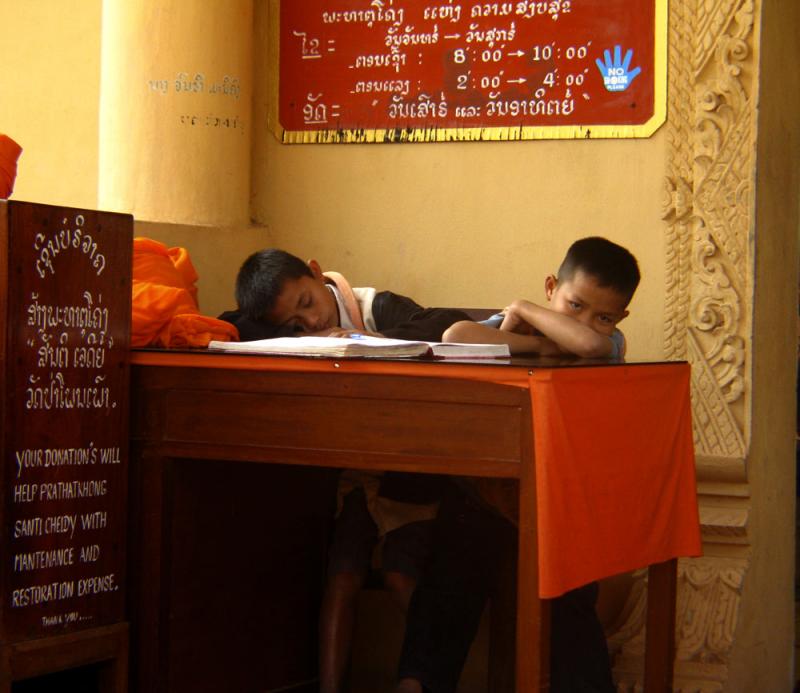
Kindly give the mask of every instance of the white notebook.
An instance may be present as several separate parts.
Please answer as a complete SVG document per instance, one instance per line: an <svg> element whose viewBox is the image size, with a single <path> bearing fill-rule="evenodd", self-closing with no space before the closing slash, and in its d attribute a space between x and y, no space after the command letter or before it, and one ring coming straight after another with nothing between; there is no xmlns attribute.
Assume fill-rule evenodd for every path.
<svg viewBox="0 0 800 693"><path fill-rule="evenodd" d="M233 353L309 356L345 358L349 357L370 358L405 358L422 357L472 359L477 358L508 358L510 354L507 344L471 344L413 341L375 337L358 334L350 337L319 337L311 336L287 337L241 342L211 341L208 346L209 350Z"/></svg>

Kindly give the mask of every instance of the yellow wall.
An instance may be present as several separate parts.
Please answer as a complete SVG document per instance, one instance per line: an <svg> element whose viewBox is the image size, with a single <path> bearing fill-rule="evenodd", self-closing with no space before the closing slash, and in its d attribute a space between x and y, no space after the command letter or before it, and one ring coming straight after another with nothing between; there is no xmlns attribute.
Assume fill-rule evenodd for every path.
<svg viewBox="0 0 800 693"><path fill-rule="evenodd" d="M97 208L98 204L102 0L0 0L0 131L10 136L23 147L12 199L78 207ZM233 278L244 256L269 243L263 228L240 224L222 228L211 226L197 227L160 223L148 224L137 220L134 233L152 237L171 245L187 246L200 276L198 284L201 310L212 316L233 307Z"/></svg>
<svg viewBox="0 0 800 693"><path fill-rule="evenodd" d="M101 0L0 0L0 131L11 137L23 147L14 194L15 199L91 208L96 207L98 171L98 103L99 97Z"/></svg>
<svg viewBox="0 0 800 693"><path fill-rule="evenodd" d="M486 142L421 144L282 145L262 126L254 132L252 217L267 227L270 240L305 259L313 257L325 268L339 270L358 284L389 288L425 304L500 308L519 296L542 301L545 275L555 272L570 241L588 235L603 235L630 248L639 260L644 279L631 306L631 315L624 324L632 358L661 355L664 292L663 229L659 221L666 140L661 133L648 140ZM256 9L256 75L273 75L268 62L269 26L263 2ZM259 79L254 90L254 123L266 123L272 89L268 79Z"/></svg>

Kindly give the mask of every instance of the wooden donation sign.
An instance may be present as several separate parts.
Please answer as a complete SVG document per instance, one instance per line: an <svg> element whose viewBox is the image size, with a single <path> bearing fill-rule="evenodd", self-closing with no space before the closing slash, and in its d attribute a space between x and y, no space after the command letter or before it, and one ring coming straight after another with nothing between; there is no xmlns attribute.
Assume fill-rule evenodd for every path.
<svg viewBox="0 0 800 693"><path fill-rule="evenodd" d="M2 327L2 411L3 481L0 605L2 644L54 637L124 621L128 435L128 356L131 303L132 216L20 202L0 202L0 278L3 294L0 316Z"/></svg>
<svg viewBox="0 0 800 693"><path fill-rule="evenodd" d="M279 67L276 134L285 142L367 142L536 139L549 138L648 137L665 121L667 0L519 0L496 2L453 0L280 0L279 17L272 16Z"/></svg>

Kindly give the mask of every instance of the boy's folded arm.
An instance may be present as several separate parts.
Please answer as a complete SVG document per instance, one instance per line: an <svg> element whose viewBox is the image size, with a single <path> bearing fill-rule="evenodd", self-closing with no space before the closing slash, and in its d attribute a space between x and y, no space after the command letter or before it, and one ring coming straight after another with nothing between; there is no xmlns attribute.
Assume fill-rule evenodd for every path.
<svg viewBox="0 0 800 693"><path fill-rule="evenodd" d="M614 355L614 344L610 336L601 334L572 317L524 300L517 300L508 308L507 317L501 329L514 320L522 320L535 328L564 351L585 358L604 358Z"/></svg>
<svg viewBox="0 0 800 693"><path fill-rule="evenodd" d="M442 341L449 342L500 344L508 344L511 354L535 353L541 355L555 355L565 353L554 342L546 337L522 334L498 329L467 320L455 323L444 332Z"/></svg>
<svg viewBox="0 0 800 693"><path fill-rule="evenodd" d="M383 291L376 294L373 304L373 313L378 331L383 336L397 339L439 341L445 329L455 322L467 318L466 313L457 309L443 308L424 308L410 298L388 291Z"/></svg>
<svg viewBox="0 0 800 693"><path fill-rule="evenodd" d="M290 326L275 325L263 320L257 320L249 317L237 309L236 311L225 311L217 318L233 324L238 329L240 341L248 341L280 337L294 336L294 329Z"/></svg>

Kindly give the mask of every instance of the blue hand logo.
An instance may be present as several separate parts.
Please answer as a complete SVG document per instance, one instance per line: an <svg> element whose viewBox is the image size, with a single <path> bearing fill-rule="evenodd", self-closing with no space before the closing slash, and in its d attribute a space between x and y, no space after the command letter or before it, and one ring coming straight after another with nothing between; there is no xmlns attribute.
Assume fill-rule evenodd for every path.
<svg viewBox="0 0 800 693"><path fill-rule="evenodd" d="M617 44L614 48L614 58L612 63L610 51L607 48L604 52L605 62L601 62L600 58L596 59L596 63L603 77L605 88L609 91L624 91L631 84L633 80L641 71L641 67L636 67L629 72L628 69L631 62L633 52L632 49L628 49L623 60L621 58L621 47Z"/></svg>

